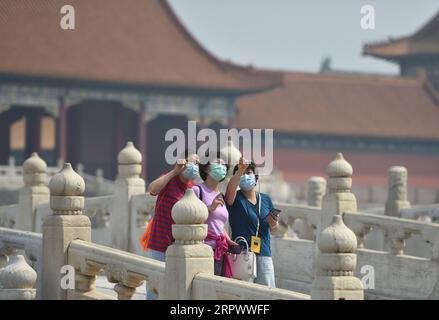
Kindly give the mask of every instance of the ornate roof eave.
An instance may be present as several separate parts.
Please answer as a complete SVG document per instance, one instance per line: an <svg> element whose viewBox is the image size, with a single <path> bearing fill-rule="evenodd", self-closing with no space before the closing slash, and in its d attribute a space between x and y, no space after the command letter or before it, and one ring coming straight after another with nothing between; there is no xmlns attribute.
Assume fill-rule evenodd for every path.
<svg viewBox="0 0 439 320"><path fill-rule="evenodd" d="M439 55L439 10L426 24L417 31L411 35L394 39L390 39L386 41L366 44L363 47L363 55L367 55L390 60L398 60L407 56L428 55Z"/></svg>
<svg viewBox="0 0 439 320"><path fill-rule="evenodd" d="M367 55L390 60L400 60L410 56L418 56L439 55L439 41L428 38L418 40L407 37L383 42L363 45L363 55Z"/></svg>
<svg viewBox="0 0 439 320"><path fill-rule="evenodd" d="M172 94L192 95L194 94L202 96L239 96L267 91L279 86L282 84L282 77L280 76L274 81L268 85L263 86L256 88L245 88L239 89L235 88L202 86L184 86L177 84L144 83L118 82L98 79L74 78L60 77L49 75L36 75L12 73L0 73L0 82L6 82L18 84L20 83L33 85L37 82L39 86L51 86L68 89L70 87L76 88L83 87L87 87L91 89L95 88L100 90L104 89L111 90L118 90L139 93L149 93Z"/></svg>

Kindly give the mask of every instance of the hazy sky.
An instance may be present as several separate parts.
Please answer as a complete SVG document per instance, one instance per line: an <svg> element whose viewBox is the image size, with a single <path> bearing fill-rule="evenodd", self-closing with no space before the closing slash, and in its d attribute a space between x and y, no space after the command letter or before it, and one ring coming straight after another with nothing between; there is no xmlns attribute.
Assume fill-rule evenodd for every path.
<svg viewBox="0 0 439 320"><path fill-rule="evenodd" d="M176 13L195 38L208 50L221 59L227 59L240 64L252 64L258 67L295 70L318 71L323 57L328 56L332 57L332 68L347 70L395 74L399 70L394 64L361 55L363 43L385 40L389 37L398 37L412 33L427 22L439 9L439 0L305 0L168 0ZM375 30L364 30L360 27L361 7L367 4L373 5L375 9Z"/></svg>

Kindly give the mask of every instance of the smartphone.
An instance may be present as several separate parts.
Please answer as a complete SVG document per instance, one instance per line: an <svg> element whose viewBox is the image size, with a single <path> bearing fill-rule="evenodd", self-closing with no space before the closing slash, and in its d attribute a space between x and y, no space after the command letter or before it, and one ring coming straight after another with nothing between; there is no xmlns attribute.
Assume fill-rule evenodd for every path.
<svg viewBox="0 0 439 320"><path fill-rule="evenodd" d="M280 213L281 213L281 210L274 208L268 213L271 215L276 219L278 218Z"/></svg>
<svg viewBox="0 0 439 320"><path fill-rule="evenodd" d="M231 245L233 246L229 246L228 251L229 253L236 254L240 254L242 251L242 247L239 245Z"/></svg>

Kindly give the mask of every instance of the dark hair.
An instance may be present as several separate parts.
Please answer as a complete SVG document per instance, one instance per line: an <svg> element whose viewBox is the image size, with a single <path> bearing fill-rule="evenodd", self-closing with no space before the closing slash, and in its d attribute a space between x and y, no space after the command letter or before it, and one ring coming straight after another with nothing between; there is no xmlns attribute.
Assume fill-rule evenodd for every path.
<svg viewBox="0 0 439 320"><path fill-rule="evenodd" d="M178 158L181 159L185 159L187 160L189 156L190 155L197 154L196 152L190 149L185 149L184 153L181 153Z"/></svg>
<svg viewBox="0 0 439 320"><path fill-rule="evenodd" d="M246 170L251 169L253 172L255 176L256 182L258 181L259 176L256 172L256 165L254 161L252 160L248 166ZM234 169L233 170L233 174L235 174L236 173L238 169L238 165L235 165Z"/></svg>
<svg viewBox="0 0 439 320"><path fill-rule="evenodd" d="M219 152L216 153L216 158L212 159L213 158L210 158L208 153L206 153L206 157L210 159L209 160L208 162L204 164L200 163L199 166L199 174L203 181L204 181L207 179L209 171L208 173L208 171L210 167L211 161L215 159L222 159L221 157L221 153ZM223 164L227 167L227 172L229 169L229 165L226 163ZM221 182L225 180L225 178L224 177L223 179L218 182Z"/></svg>

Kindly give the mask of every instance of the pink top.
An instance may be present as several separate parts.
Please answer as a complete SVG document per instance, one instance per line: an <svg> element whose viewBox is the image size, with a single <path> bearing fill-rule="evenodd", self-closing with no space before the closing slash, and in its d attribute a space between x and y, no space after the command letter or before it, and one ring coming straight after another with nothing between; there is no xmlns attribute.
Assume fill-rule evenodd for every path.
<svg viewBox="0 0 439 320"><path fill-rule="evenodd" d="M219 205L213 212L209 213L208 219L204 222L208 225L208 231L218 236L224 234L224 227L227 220L229 216L228 211L225 204L223 206ZM203 183L192 188L197 197L200 199L199 188L202 188L202 200L209 208L215 198L221 192L211 190ZM216 240L205 240L205 243L209 245L215 249L216 245Z"/></svg>

